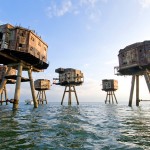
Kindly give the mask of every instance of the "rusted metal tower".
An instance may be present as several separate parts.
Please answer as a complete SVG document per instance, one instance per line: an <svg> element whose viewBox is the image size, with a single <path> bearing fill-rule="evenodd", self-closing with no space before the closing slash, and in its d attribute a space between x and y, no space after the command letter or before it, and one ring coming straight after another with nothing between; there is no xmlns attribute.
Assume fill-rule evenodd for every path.
<svg viewBox="0 0 150 150"><path fill-rule="evenodd" d="M119 61L119 67L115 67L115 68L117 71L117 75L127 75L132 76L131 87L129 101L129 106L132 106L132 102L134 90L135 82L136 80L136 106L139 106L139 102L145 100L140 100L139 95L139 85L140 87L139 80L139 76L140 76L144 75L147 86L150 93L150 41L142 41L144 42L140 42L132 44L128 46L123 49L120 50L118 55ZM147 101L146 99L145 101Z"/></svg>
<svg viewBox="0 0 150 150"><path fill-rule="evenodd" d="M103 80L102 81L102 90L106 92L107 92L106 97L105 104L108 102L114 104L114 98L117 105L118 104L114 91L116 91L118 88L118 81L113 79L105 79Z"/></svg>
<svg viewBox="0 0 150 150"><path fill-rule="evenodd" d="M7 80L12 79L16 80L16 84L13 102L13 109L17 109L18 107L20 96L20 92L21 82L28 81L30 82L31 91L34 104L35 109L36 108L38 107L38 103L35 94L35 90L32 76L32 72L39 72L43 70L43 69L47 69L48 65L47 60L47 51L48 47L46 43L38 36L36 35L34 31L21 27L16 26L16 27L13 26L9 24L5 24L0 26L0 64L2 64L7 65L8 69L2 80L0 87L0 94L1 94L7 82ZM9 73L10 72L12 68L17 70L17 75L10 76ZM23 71L27 71L28 73L28 77L30 78L25 78L21 76Z"/></svg>
<svg viewBox="0 0 150 150"><path fill-rule="evenodd" d="M50 82L50 80L44 79L39 79L35 81L34 82L35 90L37 90L38 91L37 96L38 105L39 104L44 104L44 100L45 101L47 105L46 91L45 93L46 90L50 90L50 85L51 87Z"/></svg>
<svg viewBox="0 0 150 150"><path fill-rule="evenodd" d="M58 83L54 82L54 84L58 85L65 86L65 88L62 99L61 104L62 106L63 102L66 92L69 94L68 99L68 105L71 105L71 93L73 92L75 95L77 103L78 106L79 104L79 103L77 95L75 88L75 86L78 86L82 84L83 82L84 76L83 78L83 73L79 70L74 69L70 68L59 68L54 71L57 73L59 73L59 78L54 78L54 80L58 80Z"/></svg>

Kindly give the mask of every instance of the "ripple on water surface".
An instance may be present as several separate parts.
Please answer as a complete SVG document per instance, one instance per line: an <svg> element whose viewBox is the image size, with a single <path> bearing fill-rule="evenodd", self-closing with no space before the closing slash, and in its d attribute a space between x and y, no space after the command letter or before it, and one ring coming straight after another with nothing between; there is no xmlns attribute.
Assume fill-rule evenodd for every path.
<svg viewBox="0 0 150 150"><path fill-rule="evenodd" d="M83 149L88 150L98 149L96 150L103 149L105 150L114 149L114 150L119 149L140 150L149 149L150 141L149 143L150 133L150 107L147 105L139 107L135 107L131 108L123 104L115 105L106 104L100 103L81 103L80 106L62 106L58 103L50 103L47 105L41 105L35 110L32 105L27 106L22 103L17 111L12 111L11 106L0 106L0 113L1 117L0 122L0 149Z"/></svg>

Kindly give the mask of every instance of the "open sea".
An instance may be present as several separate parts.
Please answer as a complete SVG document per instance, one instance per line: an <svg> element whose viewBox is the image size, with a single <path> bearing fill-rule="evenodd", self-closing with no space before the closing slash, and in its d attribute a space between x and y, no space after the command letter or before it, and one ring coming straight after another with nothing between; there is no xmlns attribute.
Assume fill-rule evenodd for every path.
<svg viewBox="0 0 150 150"><path fill-rule="evenodd" d="M118 105L108 104L104 104L104 102L94 103L81 103L78 107L75 103L71 106L67 106L67 104L61 107L60 103L55 103L49 102L48 104L40 105L35 110L32 105L26 105L22 102L20 102L18 111L12 111L12 104L0 106L0 150L12 150L10 149L19 150L25 149L28 150L32 149L39 150L75 150L73 149L82 150L146 150L150 149L150 102L141 102L139 107L134 106L132 107L128 107L128 102L124 103L119 103Z"/></svg>

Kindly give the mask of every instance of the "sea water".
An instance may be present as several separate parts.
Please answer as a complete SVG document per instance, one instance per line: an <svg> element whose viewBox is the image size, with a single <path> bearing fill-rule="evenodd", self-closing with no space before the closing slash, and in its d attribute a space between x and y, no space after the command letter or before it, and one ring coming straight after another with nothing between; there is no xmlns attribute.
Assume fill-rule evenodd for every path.
<svg viewBox="0 0 150 150"><path fill-rule="evenodd" d="M80 150L145 150L150 149L150 105L148 102L142 103L140 107L133 106L128 108L127 103L121 103L117 105L113 104L104 104L104 102L92 103L81 103L78 107L75 103L71 106L67 106L67 104L61 107L60 103L55 103L49 102L48 104L40 105L37 109L33 108L33 105L26 105L20 102L18 111L12 111L12 104L0 106L0 150L21 149L29 149L42 150L40 149L48 150L46 149L55 150L71 150L75 149Z"/></svg>

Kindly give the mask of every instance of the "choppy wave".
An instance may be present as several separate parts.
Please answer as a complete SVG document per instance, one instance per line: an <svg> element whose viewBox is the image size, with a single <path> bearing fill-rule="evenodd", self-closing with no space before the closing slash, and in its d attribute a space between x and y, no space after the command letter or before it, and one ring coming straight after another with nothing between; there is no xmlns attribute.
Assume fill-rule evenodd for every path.
<svg viewBox="0 0 150 150"><path fill-rule="evenodd" d="M115 105L99 103L82 103L78 106L75 105L71 106L61 106L60 103L50 103L46 105L41 105L35 110L32 105L28 105L20 104L20 108L16 111L12 111L11 106L0 106L0 117L1 115L0 124L0 149L42 149L69 150L73 149L98 150L107 150L111 149L114 150L118 149L139 150L150 149L150 109L149 105L145 105L138 107L133 107L131 108L123 104Z"/></svg>

